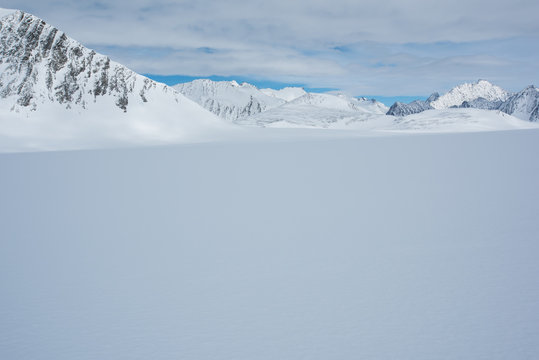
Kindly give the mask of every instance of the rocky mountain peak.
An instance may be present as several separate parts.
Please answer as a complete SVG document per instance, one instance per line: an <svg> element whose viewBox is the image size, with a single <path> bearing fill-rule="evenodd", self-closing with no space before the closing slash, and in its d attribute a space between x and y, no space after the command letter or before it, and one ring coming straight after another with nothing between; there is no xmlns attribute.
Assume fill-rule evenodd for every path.
<svg viewBox="0 0 539 360"><path fill-rule="evenodd" d="M482 98L489 101L505 101L510 95L507 91L485 80L479 80L473 83L465 83L455 87L446 93L430 103L433 108L438 109L451 108L449 107L459 106L466 101L472 101L479 98Z"/></svg>
<svg viewBox="0 0 539 360"><path fill-rule="evenodd" d="M94 103L111 99L117 108L126 112L132 101L148 102L147 92L158 87L161 91L173 93L172 89L137 74L123 66L112 61L107 57L85 47L62 32L36 16L20 11L8 11L2 10L0 15L5 14L0 19L0 98L5 99L14 111L34 111L44 104L54 103L60 104L65 108L86 108Z"/></svg>

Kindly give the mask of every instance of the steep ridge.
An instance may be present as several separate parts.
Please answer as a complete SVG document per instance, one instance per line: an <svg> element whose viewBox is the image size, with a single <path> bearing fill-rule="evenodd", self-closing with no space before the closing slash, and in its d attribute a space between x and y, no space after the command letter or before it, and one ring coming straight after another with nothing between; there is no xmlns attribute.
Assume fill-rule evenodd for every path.
<svg viewBox="0 0 539 360"><path fill-rule="evenodd" d="M401 116L405 116L422 112L428 110L433 109L431 102L439 98L439 93L433 93L426 101L420 100L416 100L408 104L403 103L399 102L396 102L392 105L386 115Z"/></svg>
<svg viewBox="0 0 539 360"><path fill-rule="evenodd" d="M254 115L285 103L286 101L279 97L267 95L253 85L246 83L239 84L235 81L214 81L207 79L199 79L191 82L174 85L174 89L196 102L208 110L222 118L232 122L238 119Z"/></svg>
<svg viewBox="0 0 539 360"><path fill-rule="evenodd" d="M534 122L539 122L539 89L532 85L530 85L525 89L513 95L498 108L504 112L515 116L522 119Z"/></svg>
<svg viewBox="0 0 539 360"><path fill-rule="evenodd" d="M207 129L225 128L224 122L198 105L164 84L157 83L136 73L104 56L84 47L61 31L35 16L18 10L3 10L0 22L0 110L1 118L0 137L7 138L32 134L38 136L38 123L44 138L49 135L54 136L56 122L70 121L74 124L65 123L77 134L71 133L67 137L83 137L86 124L91 127L92 136L121 139L130 142L130 136L136 137L138 141L170 141L174 139L187 139L192 135L203 133ZM29 123L28 119L40 120Z"/></svg>

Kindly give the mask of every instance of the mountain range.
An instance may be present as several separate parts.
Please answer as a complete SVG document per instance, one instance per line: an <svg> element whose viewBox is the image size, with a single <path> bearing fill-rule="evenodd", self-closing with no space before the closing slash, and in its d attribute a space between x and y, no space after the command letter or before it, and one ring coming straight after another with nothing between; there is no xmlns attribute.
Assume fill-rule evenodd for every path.
<svg viewBox="0 0 539 360"><path fill-rule="evenodd" d="M359 117L363 117L367 114L374 115L383 115L389 110L385 105L377 101L364 98L359 99L339 92L319 94L306 92L303 88L295 87L288 87L280 90L268 89L259 89L253 85L246 83L239 84L235 81L214 81L206 79L201 79L176 85L173 88L213 113L230 122L237 124L251 126L273 127L282 125L286 127L325 127L344 119L351 121Z"/></svg>
<svg viewBox="0 0 539 360"><path fill-rule="evenodd" d="M236 133L243 127L275 127L324 128L367 130L372 133L403 130L456 131L463 129L500 129L530 127L514 118L501 115L505 113L530 122L539 122L539 90L533 86L512 94L484 80L458 86L441 96L436 93L424 101L418 100L408 104L396 103L389 108L374 99L358 98L340 92L310 93L300 87L289 87L282 89L260 89L253 85L234 81L215 81L200 79L170 87L138 74L106 56L87 48L58 29L35 16L19 10L0 9L0 147L4 150L12 148L39 149L82 148L112 144L146 144L207 141L222 137L232 131ZM482 119L482 126L475 126L473 119ZM411 116L427 111L424 117ZM437 117L443 121L426 121Z"/></svg>
<svg viewBox="0 0 539 360"><path fill-rule="evenodd" d="M432 109L465 108L472 108L490 110L498 110L524 120L535 122L539 122L539 89L532 85L517 93L513 94L485 80L479 80L474 83L466 83L458 86L441 96L437 93L432 94L428 99L424 101L418 100L405 104L398 102L392 105L387 114L395 116L404 116L421 112Z"/></svg>

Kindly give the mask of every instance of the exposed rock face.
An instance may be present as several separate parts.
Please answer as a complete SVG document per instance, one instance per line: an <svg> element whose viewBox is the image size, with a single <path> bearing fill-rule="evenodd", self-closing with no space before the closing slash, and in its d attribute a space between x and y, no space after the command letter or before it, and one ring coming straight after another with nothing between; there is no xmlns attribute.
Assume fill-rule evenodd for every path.
<svg viewBox="0 0 539 360"><path fill-rule="evenodd" d="M499 107L499 110L522 119L534 122L539 122L539 89L532 85L520 92L513 95Z"/></svg>
<svg viewBox="0 0 539 360"><path fill-rule="evenodd" d="M433 109L431 102L439 98L439 93L433 93L426 101L418 100L412 102L408 104L397 102L392 105L386 115L401 116L405 116L422 112L428 110Z"/></svg>
<svg viewBox="0 0 539 360"><path fill-rule="evenodd" d="M266 94L254 86L247 83L239 84L235 81L214 81L206 79L199 79L191 82L175 85L173 88L213 113L231 122L234 122L239 119L254 115L285 103L286 101L280 98Z"/></svg>
<svg viewBox="0 0 539 360"><path fill-rule="evenodd" d="M236 106L232 104L225 104L216 99L207 98L201 105L205 108L213 113L226 119L236 120L236 119L252 115L262 112L266 107L262 105L259 101L252 96L250 96L246 104L242 104L241 106Z"/></svg>
<svg viewBox="0 0 539 360"><path fill-rule="evenodd" d="M85 47L62 32L33 15L18 10L0 18L0 98L6 99L12 110L36 110L42 104L51 102L61 104L66 108L85 108L103 98L112 98L115 105L125 113L128 109L131 101L147 101L146 92L157 89L161 91L173 93L172 89L141 76L121 65L112 61L107 57Z"/></svg>
<svg viewBox="0 0 539 360"><path fill-rule="evenodd" d="M499 101L490 101L481 97L476 99L468 101L464 101L460 106L456 106L454 107L463 108L472 108L490 110L494 110L499 109L499 108L503 102L498 100Z"/></svg>

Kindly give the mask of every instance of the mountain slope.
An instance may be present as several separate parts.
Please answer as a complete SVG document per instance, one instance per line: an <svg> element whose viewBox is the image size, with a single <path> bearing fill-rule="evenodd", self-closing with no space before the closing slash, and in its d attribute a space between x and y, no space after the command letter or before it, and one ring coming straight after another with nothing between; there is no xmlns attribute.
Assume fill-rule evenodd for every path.
<svg viewBox="0 0 539 360"><path fill-rule="evenodd" d="M499 100L488 100L484 98L480 97L479 98L472 100L468 101L464 101L460 106L457 107L462 108L472 108L490 110L495 110L499 109L503 101Z"/></svg>
<svg viewBox="0 0 539 360"><path fill-rule="evenodd" d="M392 105L386 115L401 116L405 116L422 112L428 110L433 109L433 107L429 104L433 101L439 98L439 93L433 93L426 101L420 100L416 100L412 102L407 104L399 102L396 102Z"/></svg>
<svg viewBox="0 0 539 360"><path fill-rule="evenodd" d="M178 91L218 116L231 122L262 112L287 102L279 97L268 95L252 85L247 83L239 84L235 81L214 81L207 79L199 79L188 83L177 84L173 87Z"/></svg>
<svg viewBox="0 0 539 360"><path fill-rule="evenodd" d="M358 99L341 94L337 95L333 94L329 94L307 93L307 94L285 104L253 116L239 120L238 123L244 125L270 127L304 127L308 128L313 127L319 128L340 127L345 128L354 123L361 122L374 118L383 117L387 110L386 106L374 100Z"/></svg>
<svg viewBox="0 0 539 360"><path fill-rule="evenodd" d="M166 85L157 83L136 73L100 54L88 49L59 30L33 15L17 10L0 12L4 15L0 20L0 106L1 120L0 137L10 139L42 131L43 137L65 132L65 128L57 129L58 122L64 123L63 119L67 119L66 125L76 132L65 137L75 136L82 139L85 127L90 127L93 135L97 137L122 139L129 142L129 136L135 136L138 141L169 141L173 139L188 139L190 135L201 134L207 129L224 128L223 122L193 102ZM111 132L110 126L115 127L115 132ZM97 124L105 126L101 130ZM30 122L26 119L40 120Z"/></svg>
<svg viewBox="0 0 539 360"><path fill-rule="evenodd" d="M502 111L520 118L534 122L539 122L539 90L534 86L530 86L520 92L513 95L499 107L501 111Z"/></svg>

